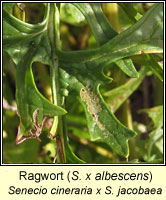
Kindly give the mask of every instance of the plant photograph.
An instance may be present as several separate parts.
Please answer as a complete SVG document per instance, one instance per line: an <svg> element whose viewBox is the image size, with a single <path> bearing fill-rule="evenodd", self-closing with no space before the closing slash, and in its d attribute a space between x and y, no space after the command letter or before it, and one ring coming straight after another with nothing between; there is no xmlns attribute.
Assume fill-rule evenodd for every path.
<svg viewBox="0 0 166 200"><path fill-rule="evenodd" d="M164 2L128 2L108 3L97 2L93 3L77 2L62 3L58 2L50 3L29 2L21 3L3 1L2 6L2 56L3 60L2 65L3 113L2 153L2 164L141 164L163 164L164 143L163 138L163 83L163 16Z"/></svg>

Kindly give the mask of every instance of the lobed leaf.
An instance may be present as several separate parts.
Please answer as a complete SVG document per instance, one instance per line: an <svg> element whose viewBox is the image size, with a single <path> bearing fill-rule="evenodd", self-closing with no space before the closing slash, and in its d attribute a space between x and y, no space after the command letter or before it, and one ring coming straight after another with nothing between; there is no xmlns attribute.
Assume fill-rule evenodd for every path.
<svg viewBox="0 0 166 200"><path fill-rule="evenodd" d="M82 13L83 13L90 25L95 38L99 45L103 45L104 44L108 41L110 40L117 35L116 31L114 30L113 29L111 25L108 21L101 8L100 3L74 3L75 6L79 8ZM130 58L126 58L125 60L121 59L120 61L115 61L115 62L117 65L123 72L132 77L138 77L138 74Z"/></svg>
<svg viewBox="0 0 166 200"><path fill-rule="evenodd" d="M96 141L96 140L103 141L108 144L115 152L123 156L127 157L129 153L127 141L136 134L135 133L122 125L109 110L103 99L100 94L99 89L99 85L111 80L104 76L101 72L104 66L111 63L119 60L126 57L138 54L142 54L142 51L147 52L151 52L155 51L162 52L162 47L160 41L162 38L162 4L157 4L150 9L147 13L136 24L127 30L116 36L111 40L99 48L94 50L84 51L70 52L64 53L66 52L57 51L59 58L60 67L67 73L66 77L68 77L65 82L69 83L69 88L76 91L80 96L80 91L86 91L85 96L81 101L84 107L87 118L89 131L90 132L91 140ZM151 26L148 26L150 22ZM156 31L151 31L154 29Z"/></svg>
<svg viewBox="0 0 166 200"><path fill-rule="evenodd" d="M64 85L66 90L72 90L76 91L84 108L86 113L91 140L96 141L101 141L108 144L117 154L126 157L129 155L128 140L136 134L123 125L110 111L99 91L99 86L104 83L113 80L105 76L102 72L104 66L114 62L128 75L132 77L137 77L137 72L132 62L129 57L136 54L162 52L162 45L163 33L162 29L163 23L163 3L155 4L140 20L127 30L118 35L112 28L106 19L101 10L100 4L79 3L74 3L86 17L98 42L102 46L92 50L71 52L63 52L59 50L59 41L55 41L55 47L50 45L50 36L52 32L48 32L48 27L52 22L49 17L49 13L50 9L48 4L43 22L36 25L32 25L21 21L3 10L4 42L4 49L13 59L17 66L16 96L18 108L18 112L21 120L19 139L28 131L32 129L36 119L34 119L34 112L39 109L38 119L40 124L46 115L62 115L66 113L64 109L51 103L40 94L36 87L33 76L31 66L34 61L39 61L49 65L52 71L54 67L53 63L59 61L60 82ZM67 136L65 136L66 155L68 152L69 161L74 162L82 162L72 152L69 148L67 140ZM58 37L56 17L54 16L52 31L56 31L55 35ZM52 50L56 54L52 59Z"/></svg>
<svg viewBox="0 0 166 200"><path fill-rule="evenodd" d="M39 109L39 114L37 117L40 124L44 116L64 115L66 112L64 109L49 102L38 90L35 83L31 67L34 61L40 61L49 64L51 68L52 66L51 58L49 56L49 52L51 52L48 38L46 32L47 23L49 15L49 4L45 16L45 17L42 23L36 25L32 25L21 21L8 13L4 9L3 14L4 19L3 22L4 28L5 30L3 34L4 38L4 50L12 57L14 61L17 65L16 70L16 99L19 117L20 117L20 126L18 130L18 140L30 130L32 130L34 123L33 115L36 109Z"/></svg>

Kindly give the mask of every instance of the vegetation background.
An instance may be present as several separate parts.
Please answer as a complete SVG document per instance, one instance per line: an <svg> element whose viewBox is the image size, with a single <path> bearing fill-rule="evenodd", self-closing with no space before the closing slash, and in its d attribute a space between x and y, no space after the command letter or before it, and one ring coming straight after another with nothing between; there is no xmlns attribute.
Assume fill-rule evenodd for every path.
<svg viewBox="0 0 166 200"><path fill-rule="evenodd" d="M113 108L113 96L109 92L116 88L126 90L126 95L129 88L136 84L136 87L132 89L131 93L122 105L116 110L115 115L124 125L137 132L137 136L129 141L130 151L130 155L128 159L129 163L163 163L163 132L162 128L163 114L163 82L151 71L147 72L138 83L128 81L133 79L124 74L115 64L112 64L104 69L104 73L114 80L110 83L102 86L101 93L112 110ZM51 141L48 136L51 120L46 121L41 138L41 142L32 139L28 140L17 146L15 143L19 119L15 111L16 105L15 97L16 67L14 63L7 53L3 53L3 107L3 163L52 163L56 152L55 146L56 146L55 140ZM81 159L88 163L127 163L126 159L117 155L105 144L98 142L90 142L89 137L86 119L83 108L77 99L75 93L71 93L66 100L66 109L69 113L66 117L68 129L69 142L73 152ZM83 16L78 14L75 7L62 2L60 16L61 16L60 31L63 51L83 50L92 49L98 46L92 33L89 25ZM128 10L132 5L137 12L138 18L150 9L154 3L132 3L125 6L115 3L102 3L102 8L107 18L116 32L120 33L127 29L134 24L129 15ZM35 62L32 66L36 84L40 92L51 101L51 87L48 67L39 62ZM45 9L45 3L25 3L20 5L25 12L25 21L32 24L37 24L43 20ZM146 62L143 55L132 56L133 63L138 71ZM152 58L162 67L163 54L154 54ZM17 10L15 16L21 18ZM113 95L117 95L116 89Z"/></svg>

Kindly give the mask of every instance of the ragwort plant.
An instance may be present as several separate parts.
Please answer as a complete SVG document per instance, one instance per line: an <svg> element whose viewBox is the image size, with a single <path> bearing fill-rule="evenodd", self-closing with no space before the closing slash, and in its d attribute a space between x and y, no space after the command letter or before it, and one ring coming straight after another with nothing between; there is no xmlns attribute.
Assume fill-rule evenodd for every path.
<svg viewBox="0 0 166 200"><path fill-rule="evenodd" d="M141 124L132 120L129 98L138 88L145 78L153 75L158 82L163 82L162 56L163 24L163 3L155 3L144 13L140 12L133 3L118 3L120 17L124 16L128 21L128 27L119 33L113 29L104 13L100 3L43 3L45 10L42 22L35 24L31 24L26 21L25 11L28 6L21 3L3 3L3 48L4 72L10 72L16 85L16 99L17 109L10 105L12 97L8 89L12 90L6 78L4 78L4 129L8 135L7 121L17 117L12 113L16 112L19 118L18 127L16 136L10 136L16 138L16 145L8 138L4 138L4 144L9 150L4 152L4 163L25 163L52 163L91 163L96 162L108 163L125 162L124 158L130 158L129 162L162 162L162 138L163 134L162 125L163 109L162 102L153 108L144 108L138 112L146 112L151 119L151 123L140 128ZM92 33L91 39L95 38L96 42L95 46L88 49L71 51L64 51L62 43L74 38L71 32L66 33L67 39L61 41L60 37L63 38L63 20L71 26L76 25L78 30L83 24L90 25ZM40 77L35 78L35 66L38 70L44 88L50 84L52 93L46 96L38 87L37 81ZM142 133L148 133L148 137L141 141ZM86 116L85 122L82 107ZM45 72L41 72L43 64ZM86 150L91 149L92 154Z"/></svg>

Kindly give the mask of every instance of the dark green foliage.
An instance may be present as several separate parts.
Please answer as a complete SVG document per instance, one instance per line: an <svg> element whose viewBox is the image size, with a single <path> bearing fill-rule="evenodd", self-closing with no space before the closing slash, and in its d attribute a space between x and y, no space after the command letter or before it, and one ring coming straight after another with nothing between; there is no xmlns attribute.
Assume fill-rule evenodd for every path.
<svg viewBox="0 0 166 200"><path fill-rule="evenodd" d="M154 162L162 157L162 118L161 107L143 110L152 118L154 127L148 130L148 126L144 125L150 133L146 142L148 149L140 149L146 144L138 137L142 134L139 128L139 122L134 126L134 120L132 120L130 107L128 104L130 96L135 94L145 77L153 75L163 81L163 70L160 63L162 58L163 22L163 3L156 3L138 20L138 12L132 4L128 7L123 3L119 4L127 15L131 27L119 34L113 28L103 12L100 3L67 3L62 5L53 3L44 3L35 11L35 3L26 4L3 3L3 28L4 71L5 75L4 82L5 98L10 105L14 99L11 93L13 92L6 77L14 75L11 71L13 66L16 65L16 72L14 77L16 88L16 96L17 112L19 119L16 124L11 123L11 127L8 131L7 124L8 112L4 111L4 131L7 135L4 141L4 163L51 163L54 156L57 162L68 163L115 163L122 157L127 158L144 160L144 162ZM85 50L72 51L69 41L75 42L75 36L80 35L81 39L86 38ZM36 19L43 22L30 24L34 17L29 14L28 19L23 16L31 10L36 13ZM47 68L43 70L38 70L38 78L34 77L36 69L31 70L34 63L40 67L43 63ZM64 27L66 30L65 35L69 40L61 43L60 36ZM92 34L85 32L82 36L80 31L84 26L88 31L90 26ZM93 49L88 49L88 43L92 46L95 37L97 47ZM13 143L15 131L17 133L16 140L17 148ZM130 140L137 145L137 148L128 144ZM63 51L64 45L71 51L67 52ZM7 103L6 109L12 109ZM44 6L46 11L42 16ZM12 67L6 67L12 62ZM39 144L34 138L42 142ZM15 129L18 124L18 133ZM72 29L71 34L67 29ZM25 18L29 23L24 22ZM48 92L49 88L53 93ZM35 153L30 157L31 152ZM9 87L11 91L7 93ZM9 150L5 150L8 145Z"/></svg>

